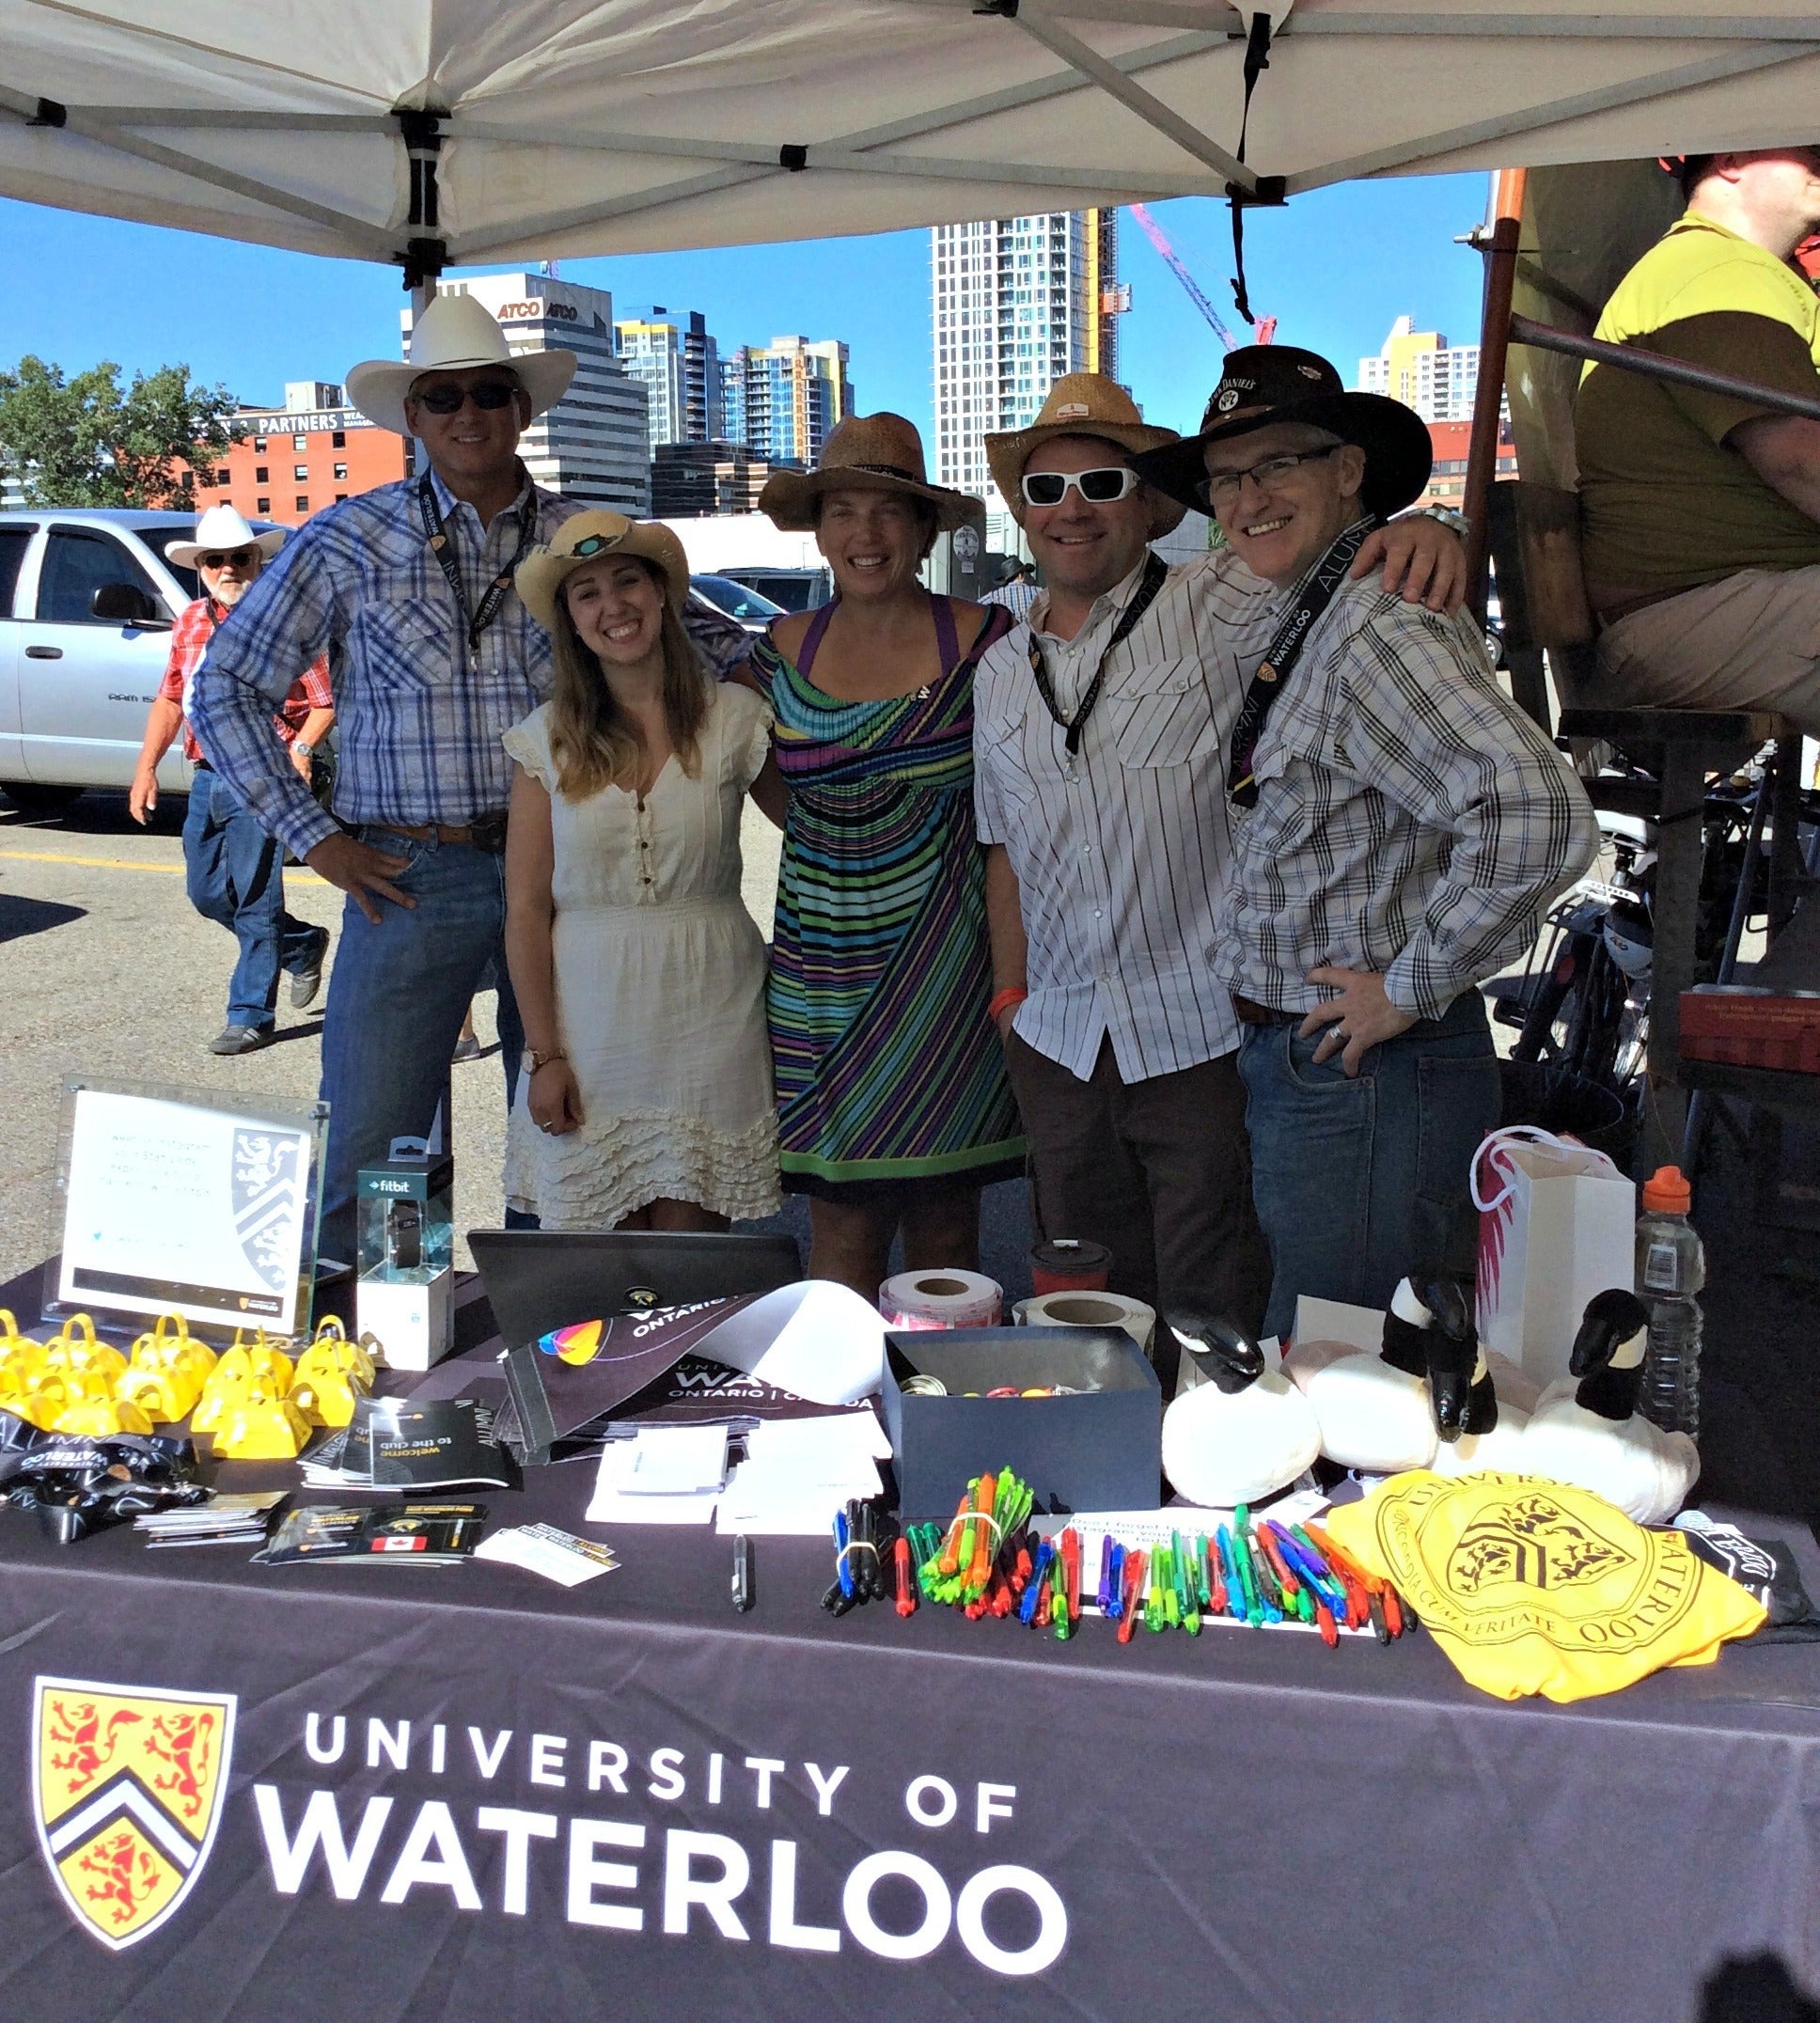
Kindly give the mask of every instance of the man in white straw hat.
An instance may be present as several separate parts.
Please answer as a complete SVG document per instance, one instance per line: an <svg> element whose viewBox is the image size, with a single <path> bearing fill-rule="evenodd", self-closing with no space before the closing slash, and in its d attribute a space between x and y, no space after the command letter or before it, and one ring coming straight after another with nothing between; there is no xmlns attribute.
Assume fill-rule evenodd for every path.
<svg viewBox="0 0 1820 2023"><path fill-rule="evenodd" d="M1252 1205L1237 1020L1207 957L1231 849L1224 793L1225 753L1247 677L1267 642L1273 589L1223 549L1169 568L1149 545L1179 524L1185 509L1140 478L1132 460L1176 441L1175 431L1146 424L1125 389L1101 374L1059 379L1031 427L984 438L994 479L1024 532L1047 586L1020 625L983 654L976 685L976 799L993 949L993 1007L1029 1141L1039 1235L1096 1240L1113 1251L1111 1289L1165 1309L1186 1290L1251 1328L1262 1322L1271 1268ZM1411 599L1457 603L1465 576L1456 535L1418 517L1377 533L1358 559Z"/></svg>
<svg viewBox="0 0 1820 2023"><path fill-rule="evenodd" d="M365 361L347 374L349 397L376 424L416 437L426 470L334 507L306 523L211 652L196 680L193 718L209 759L281 840L348 897L325 1018L322 1091L332 1106L321 1254L343 1261L352 1255L354 1176L400 1137L421 1137L430 1128L466 1009L491 963L499 978L499 1029L510 1103L523 1041L503 952L505 826L513 770L500 737L551 695L550 637L525 608L511 583L515 566L582 506L534 487L517 453L522 430L567 392L577 359L564 349L513 355L495 319L472 296L447 293L428 306L413 332L410 362ZM333 820L275 755L262 723L293 672L332 642L340 650L335 680L341 724Z"/></svg>
<svg viewBox="0 0 1820 2023"><path fill-rule="evenodd" d="M233 932L241 949L229 986L226 1027L211 1043L211 1052L229 1057L255 1051L274 1039L279 974L290 975L291 1007L305 1010L318 995L330 933L289 915L284 904L282 848L207 762L187 720L190 687L212 639L288 536L282 527L257 532L232 506L212 505L199 518L193 541L172 543L166 552L173 565L196 569L203 591L175 620L166 671L152 704L129 798L130 812L143 824L157 803L156 767L180 730L194 773L183 832L187 894L196 911ZM335 721L327 659L319 656L290 685L263 732L308 787L314 753Z"/></svg>

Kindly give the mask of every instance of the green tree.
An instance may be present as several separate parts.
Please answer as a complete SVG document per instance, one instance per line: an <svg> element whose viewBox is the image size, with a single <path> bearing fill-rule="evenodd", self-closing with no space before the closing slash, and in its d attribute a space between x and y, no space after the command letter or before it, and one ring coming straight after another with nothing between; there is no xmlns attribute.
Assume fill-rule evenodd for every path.
<svg viewBox="0 0 1820 2023"><path fill-rule="evenodd" d="M208 466L225 452L230 440L226 422L237 404L224 386L206 387L191 379L186 364L164 366L149 374L136 374L123 392L119 366L106 360L71 378L35 355L25 355L12 371L0 371L0 465L19 480L27 503L37 506L195 509L194 463Z"/></svg>

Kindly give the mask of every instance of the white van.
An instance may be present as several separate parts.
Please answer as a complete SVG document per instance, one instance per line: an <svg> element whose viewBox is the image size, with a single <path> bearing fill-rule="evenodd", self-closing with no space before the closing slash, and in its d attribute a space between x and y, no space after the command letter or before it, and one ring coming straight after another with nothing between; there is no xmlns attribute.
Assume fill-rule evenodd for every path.
<svg viewBox="0 0 1820 2023"><path fill-rule="evenodd" d="M87 787L125 791L132 783L149 710L167 662L171 627L183 607L201 592L194 572L170 563L166 547L194 538L196 515L125 509L0 510L0 790L28 816L59 812ZM179 739L157 770L161 792L187 793L192 772Z"/></svg>

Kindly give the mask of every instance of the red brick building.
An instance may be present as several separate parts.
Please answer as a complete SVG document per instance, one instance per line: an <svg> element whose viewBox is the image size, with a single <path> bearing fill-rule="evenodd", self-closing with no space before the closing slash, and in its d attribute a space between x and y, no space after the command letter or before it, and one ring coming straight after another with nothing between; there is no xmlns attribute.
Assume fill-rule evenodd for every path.
<svg viewBox="0 0 1820 2023"><path fill-rule="evenodd" d="M1418 504L1437 504L1457 510L1462 510L1471 428L1469 420L1428 422L1435 461L1428 486ZM1507 429L1500 433L1495 475L1496 479L1514 479L1518 476L1515 445Z"/></svg>
<svg viewBox="0 0 1820 2023"><path fill-rule="evenodd" d="M407 475L408 439L374 426L345 402L341 387L325 382L288 384L283 409L243 408L229 422L234 440L224 461L197 473L196 505L231 504L244 516L298 525L315 511Z"/></svg>

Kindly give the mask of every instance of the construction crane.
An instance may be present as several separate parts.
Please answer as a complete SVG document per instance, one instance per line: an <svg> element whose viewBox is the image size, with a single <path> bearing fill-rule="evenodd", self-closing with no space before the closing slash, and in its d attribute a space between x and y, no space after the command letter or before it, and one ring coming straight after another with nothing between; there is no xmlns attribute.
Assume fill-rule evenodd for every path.
<svg viewBox="0 0 1820 2023"><path fill-rule="evenodd" d="M1239 341L1222 320L1143 204L1135 203L1129 206L1130 213L1179 282L1203 318L1229 351L1238 348ZM1270 317L1259 320L1254 341L1261 343L1271 342L1278 319Z"/></svg>

